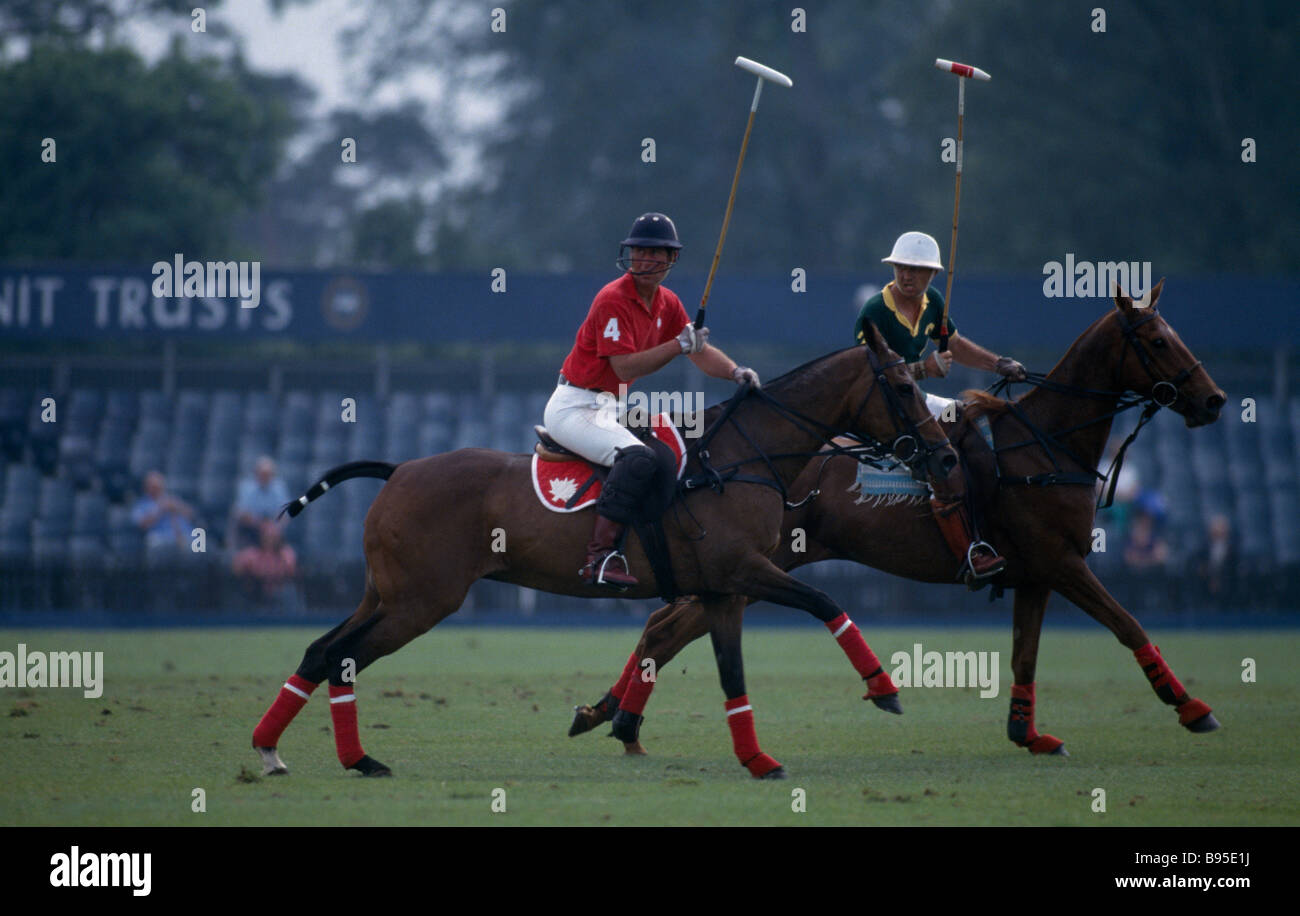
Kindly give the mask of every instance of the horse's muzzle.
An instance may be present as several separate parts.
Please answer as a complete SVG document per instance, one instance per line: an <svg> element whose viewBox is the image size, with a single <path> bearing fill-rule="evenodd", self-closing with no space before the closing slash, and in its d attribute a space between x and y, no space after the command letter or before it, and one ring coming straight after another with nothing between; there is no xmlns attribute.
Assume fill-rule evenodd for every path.
<svg viewBox="0 0 1300 916"><path fill-rule="evenodd" d="M1194 428L1215 423L1219 417L1221 410L1226 402L1226 398L1222 392L1218 392L1206 398L1204 404L1192 404L1192 409L1185 414L1185 423L1188 428Z"/></svg>
<svg viewBox="0 0 1300 916"><path fill-rule="evenodd" d="M955 451L950 445L935 452L931 458L933 473L941 479L948 477L957 466L959 460Z"/></svg>

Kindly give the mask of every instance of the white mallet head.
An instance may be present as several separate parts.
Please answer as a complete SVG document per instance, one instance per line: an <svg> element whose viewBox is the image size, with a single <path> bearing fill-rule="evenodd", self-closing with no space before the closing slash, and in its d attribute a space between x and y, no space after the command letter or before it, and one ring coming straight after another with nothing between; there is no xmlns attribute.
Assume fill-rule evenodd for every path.
<svg viewBox="0 0 1300 916"><path fill-rule="evenodd" d="M759 77L779 84L790 89L793 84L790 78L776 70L739 55L735 60L734 65L752 73Z"/></svg>

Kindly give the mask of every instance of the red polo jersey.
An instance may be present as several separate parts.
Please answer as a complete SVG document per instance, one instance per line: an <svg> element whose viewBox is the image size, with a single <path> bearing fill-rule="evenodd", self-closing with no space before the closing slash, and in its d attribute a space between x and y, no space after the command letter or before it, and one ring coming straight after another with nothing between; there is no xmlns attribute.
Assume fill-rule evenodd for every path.
<svg viewBox="0 0 1300 916"><path fill-rule="evenodd" d="M580 387L617 393L620 383L631 384L634 380L621 380L610 364L609 356L642 352L675 338L690 321L677 294L660 285L656 291L651 309L647 312L638 295L632 275L625 274L601 289L594 299L587 316L577 332L574 347L564 361L561 371L568 381Z"/></svg>

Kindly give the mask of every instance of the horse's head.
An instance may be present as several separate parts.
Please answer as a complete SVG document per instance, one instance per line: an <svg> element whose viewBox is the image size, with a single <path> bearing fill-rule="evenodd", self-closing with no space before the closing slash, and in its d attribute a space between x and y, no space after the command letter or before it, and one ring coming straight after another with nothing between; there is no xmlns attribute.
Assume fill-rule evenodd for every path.
<svg viewBox="0 0 1300 916"><path fill-rule="evenodd" d="M927 407L920 390L914 383L902 358L889 347L873 323L866 321L866 346L858 349L865 352L870 371L863 371L849 393L849 408L852 412L849 432L863 438L874 438L889 445L895 456L916 471L922 466L933 479L944 480L958 464L958 458L942 429ZM891 430L887 436L880 433L885 430Z"/></svg>
<svg viewBox="0 0 1300 916"><path fill-rule="evenodd" d="M1121 385L1146 396L1183 416L1189 428L1214 422L1226 401L1225 395L1155 307L1164 283L1163 278L1137 303L1116 285L1114 295L1119 329L1124 339L1119 371Z"/></svg>

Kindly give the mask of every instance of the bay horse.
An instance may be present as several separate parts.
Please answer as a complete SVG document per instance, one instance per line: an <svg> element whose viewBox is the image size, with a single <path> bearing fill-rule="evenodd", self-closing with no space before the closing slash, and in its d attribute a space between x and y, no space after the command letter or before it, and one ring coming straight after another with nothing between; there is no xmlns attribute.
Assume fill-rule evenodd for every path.
<svg viewBox="0 0 1300 916"><path fill-rule="evenodd" d="M1147 404L1146 418L1161 406L1176 410L1191 428L1215 422L1226 397L1155 308L1164 280L1153 288L1148 309L1117 291L1114 308L1092 323L1039 385L1012 403L976 391L961 420L947 428L983 498L983 534L1009 562L1000 584L1014 590L1012 671L1013 677L1007 738L1034 754L1066 754L1062 740L1035 730L1035 674L1041 624L1050 593L1056 591L1109 629L1137 660L1160 700L1177 708L1180 723L1193 732L1208 732L1220 727L1207 703L1190 697L1139 623L1111 596L1087 566L1096 504L1097 470L1115 413L1132 406ZM786 571L828 558L846 559L922 582L952 582L953 558L927 508L904 504L866 505L845 494L855 482L857 464L842 455L809 464L791 492L820 494L787 514L774 563ZM654 680L638 676L644 659L653 659L658 671L706 629L699 605L687 598L653 613L620 680L594 705L576 707L570 736L583 733L612 717L615 737L624 741L626 754L645 754L637 733ZM989 419L997 450L995 456L971 421L981 414ZM795 528L805 532L803 552L791 550Z"/></svg>
<svg viewBox="0 0 1300 916"><path fill-rule="evenodd" d="M957 472L957 457L898 357L873 327L870 342L817 359L755 390L741 389L731 401L705 411L705 434L688 449L687 475L712 482L688 493L662 520L678 592L700 595L700 614L714 643L736 755L756 778L782 778L785 770L759 748L742 676L741 623L746 598L801 608L828 622L846 616L827 595L792 578L767 558L778 545L786 491L806 464L835 436L846 433L868 440L894 443L940 478ZM582 582L576 572L592 527L587 513L557 514L541 505L532 488L529 457L479 449L463 449L403 463L355 462L332 469L286 510L293 516L333 486L352 477L369 476L387 480L366 514L363 540L367 571L364 596L354 614L309 645L299 666L253 732L253 743L268 774L288 772L276 749L281 735L318 684L327 678L338 758L344 767L369 776L391 776L391 769L364 753L359 740L353 680L360 671L424 633L458 609L472 583L483 577L580 598L607 597L610 590ZM641 543L630 538L626 550L632 574L643 584L623 594L629 598L653 597L661 593ZM864 675L881 676L883 668L859 635L851 650ZM740 473L753 464L760 474Z"/></svg>

